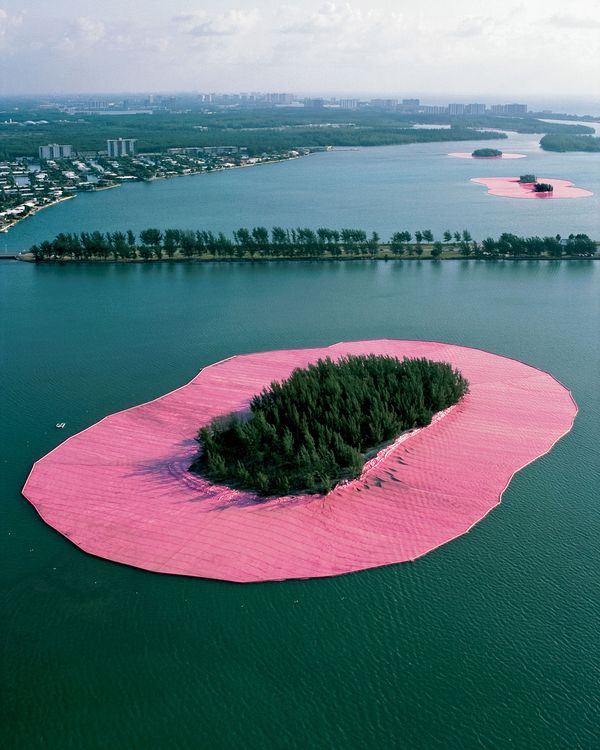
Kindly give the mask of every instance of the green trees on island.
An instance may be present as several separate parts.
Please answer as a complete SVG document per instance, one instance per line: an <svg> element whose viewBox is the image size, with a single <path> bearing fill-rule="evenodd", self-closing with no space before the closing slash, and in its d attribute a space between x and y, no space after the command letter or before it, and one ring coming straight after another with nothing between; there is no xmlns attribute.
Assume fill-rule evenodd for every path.
<svg viewBox="0 0 600 750"><path fill-rule="evenodd" d="M526 184L532 183L536 183L537 179L535 175L531 174L524 174L519 177L519 183Z"/></svg>
<svg viewBox="0 0 600 750"><path fill-rule="evenodd" d="M387 242L375 231L368 233L364 230L344 228L340 230L323 227L313 230L309 228L256 227L237 229L230 238L223 233L201 230L147 228L136 235L133 231L60 233L51 241L46 240L31 247L29 251L36 261L136 260L189 259L215 260L286 259L338 259L408 257L472 257L490 259L502 257L578 256L589 257L596 253L596 243L584 234L571 235L565 240L545 237L518 238L520 242L511 244L521 250L517 253L505 252L502 237L515 236L504 233L498 241L488 237L483 243L476 242L468 230L443 232L443 242L436 239L430 229L416 230L413 235L409 230L395 231ZM539 247L540 243L548 245L549 251L531 252L532 247ZM557 241L560 247L560 252L554 247ZM576 243L574 237L580 238Z"/></svg>
<svg viewBox="0 0 600 750"><path fill-rule="evenodd" d="M497 149L489 148L479 148L481 149L476 149L472 152L472 156L478 158L495 158L503 156L501 151Z"/></svg>
<svg viewBox="0 0 600 750"><path fill-rule="evenodd" d="M205 475L216 483L254 491L260 496L327 492L340 481L360 476L365 458L405 430L428 425L433 414L456 403L468 391L468 381L450 365L421 358L399 360L393 357L368 355L343 357L335 362L328 358L302 369L296 369L286 381L274 383L251 401L249 413L233 414L218 418L199 431L200 452L189 470Z"/></svg>
<svg viewBox="0 0 600 750"><path fill-rule="evenodd" d="M546 183L536 183L534 186L534 192L542 193L546 193L553 192L554 188L552 184Z"/></svg>

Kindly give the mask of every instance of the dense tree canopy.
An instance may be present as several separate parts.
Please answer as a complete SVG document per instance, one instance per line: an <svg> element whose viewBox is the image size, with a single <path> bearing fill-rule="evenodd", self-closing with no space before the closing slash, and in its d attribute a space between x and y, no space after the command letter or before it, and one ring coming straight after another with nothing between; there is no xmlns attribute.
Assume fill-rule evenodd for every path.
<svg viewBox="0 0 600 750"><path fill-rule="evenodd" d="M502 156L502 151L497 149L489 148L480 148L472 151L472 156L477 157L482 157L487 158L498 157Z"/></svg>
<svg viewBox="0 0 600 750"><path fill-rule="evenodd" d="M251 401L249 414L234 414L219 418L199 431L200 453L189 469L205 475L214 482L254 491L262 496L303 492L314 493L327 492L339 481L359 476L366 456L408 429L429 425L433 414L456 403L468 391L468 382L448 364L422 359L398 359L386 356L345 356L335 362L328 358L302 369L296 369L286 381L274 383Z"/></svg>
<svg viewBox="0 0 600 750"><path fill-rule="evenodd" d="M545 134L540 141L541 148L548 151L565 152L580 151L583 152L600 152L600 137L563 134Z"/></svg>
<svg viewBox="0 0 600 750"><path fill-rule="evenodd" d="M142 230L137 238L133 231L60 233L51 241L46 240L31 247L30 251L36 261L55 260L106 260L197 259L329 259L422 256L424 252L423 240L429 245L429 254L435 258L454 252L467 257L487 258L549 255L560 258L564 251L567 256L594 255L596 243L585 235L576 235L586 238L585 253L579 252L582 245L566 241L559 246L560 252L556 252L556 238L520 237L510 246L520 248L518 253L502 252L504 236L516 236L504 233L498 241L488 237L483 244L475 241L468 229L453 232L446 230L443 234L444 245L436 241L433 232L427 229L414 231L415 244L411 244L414 236L407 230L395 231L387 243L375 232L347 228L339 230L323 227L317 229L273 227L270 231L261 226L250 229L244 227L234 231L231 239L222 232L184 229L167 229L163 231L153 228ZM543 250L545 241L550 249Z"/></svg>

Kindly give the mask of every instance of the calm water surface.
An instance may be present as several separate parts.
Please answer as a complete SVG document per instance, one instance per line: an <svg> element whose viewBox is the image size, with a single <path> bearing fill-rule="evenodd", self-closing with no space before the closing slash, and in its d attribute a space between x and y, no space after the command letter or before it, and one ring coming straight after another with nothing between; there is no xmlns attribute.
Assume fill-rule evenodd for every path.
<svg viewBox="0 0 600 750"><path fill-rule="evenodd" d="M348 264L188 265L41 267L10 262L0 264L2 403L1 511L2 661L11 685L3 694L3 747L61 750L182 749L459 749L593 750L599 747L600 655L599 539L600 349L600 265L593 262L364 262ZM151 399L189 380L202 366L236 353L284 347L319 346L342 340L378 337L425 338L486 348L549 370L570 388L581 409L573 430L547 455L515 476L499 508L467 535L415 562L328 579L245 585L156 575L87 556L43 523L19 493L32 462L69 436L109 413ZM313 159L272 169L306 169ZM64 432L52 428L58 420L68 422Z"/></svg>
<svg viewBox="0 0 600 750"><path fill-rule="evenodd" d="M432 229L439 237L444 230L468 228L477 239L510 231L526 235L583 232L600 239L600 154L556 154L539 149L540 135L510 134L509 140L485 141L483 145L526 154L528 158L516 161L480 161L448 158L448 151L470 151L481 142L436 143L333 151L282 163L147 183L136 183L94 194L83 194L44 210L0 236L0 253L9 254L55 236L62 231L91 231L140 230L149 226L203 229L229 232L240 227L257 225L358 227L379 232L385 239L398 229ZM530 200L509 199L488 195L485 187L471 182L472 177L517 176L527 171L541 178L562 178L592 191L594 196L581 199Z"/></svg>

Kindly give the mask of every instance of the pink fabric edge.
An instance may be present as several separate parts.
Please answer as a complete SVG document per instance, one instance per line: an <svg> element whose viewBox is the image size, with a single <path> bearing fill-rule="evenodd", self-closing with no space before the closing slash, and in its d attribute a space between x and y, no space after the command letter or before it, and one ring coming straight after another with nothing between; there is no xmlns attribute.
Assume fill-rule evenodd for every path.
<svg viewBox="0 0 600 750"><path fill-rule="evenodd" d="M488 508L466 528L443 540L423 549L416 555L402 560L350 567L346 570L327 573L313 573L306 575L296 575L281 577L223 577L190 572L159 570L116 559L112 557L89 549L84 545L73 540L56 525L31 497L26 494L31 479L39 465L71 441L92 430L113 417L135 411L141 407L158 403L164 399L189 387L204 372L237 358L253 356L252 354L234 355L223 359L206 366L188 382L150 401L121 410L105 417L81 431L69 437L34 463L29 473L22 491L43 521L55 529L83 551L94 556L121 564L133 565L148 571L196 577L205 577L234 582L256 582L331 576L403 562L410 562L467 533L501 503L504 493L515 475L534 461L550 452L560 439L570 432L578 412L578 407L570 391L556 378L542 369L526 363L519 359L511 359L479 347L469 347L445 342L413 340L407 339L401 343L447 346L456 349L479 352L518 363L548 377L564 390L568 395L573 408L568 426L558 432L548 447L515 468L505 482L496 499ZM302 350L276 350L272 352L254 352L255 355L294 351L321 351L320 356L327 356L327 351L339 346L368 343L395 342L400 341L393 339L381 339L370 342L339 342L326 347ZM428 427L404 435L396 442L400 444L429 429ZM353 482L360 482L372 471L367 464L360 479ZM437 416L436 423L456 407L452 408ZM379 453L369 464L380 461ZM394 447L395 443L384 450L389 450Z"/></svg>

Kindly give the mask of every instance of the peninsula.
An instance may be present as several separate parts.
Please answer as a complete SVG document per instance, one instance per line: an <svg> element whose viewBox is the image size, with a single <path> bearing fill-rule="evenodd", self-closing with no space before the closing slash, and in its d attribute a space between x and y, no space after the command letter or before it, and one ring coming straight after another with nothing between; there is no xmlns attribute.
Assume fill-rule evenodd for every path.
<svg viewBox="0 0 600 750"><path fill-rule="evenodd" d="M290 228L274 227L270 229L259 227L241 228L233 232L231 237L208 230L144 229L136 235L133 231L64 233L31 247L29 251L16 256L19 260L43 263L103 262L214 261L338 260L412 258L446 259L471 257L491 260L499 258L542 257L554 258L593 257L597 251L597 243L584 234L572 232L566 239L560 236L532 237L518 237L511 233L503 233L498 240L488 237L481 241L474 240L469 230L456 231L446 230L438 240L430 229L411 231L405 229L397 231L386 241L376 232L348 228L336 229L321 227L316 230L305 227ZM524 188L515 177L506 181L517 197L533 192L528 185ZM486 183L503 178L480 178L473 181Z"/></svg>

